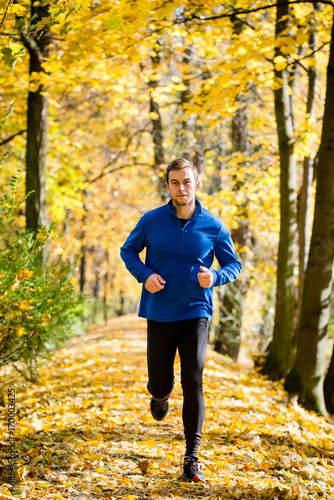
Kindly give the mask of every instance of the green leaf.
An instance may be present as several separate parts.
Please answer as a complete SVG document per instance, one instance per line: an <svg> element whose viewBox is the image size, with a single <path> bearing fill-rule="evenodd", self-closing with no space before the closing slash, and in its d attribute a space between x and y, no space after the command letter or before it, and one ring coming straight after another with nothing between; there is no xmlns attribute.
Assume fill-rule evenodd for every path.
<svg viewBox="0 0 334 500"><path fill-rule="evenodd" d="M39 19L39 15L36 13L31 17L30 21L30 25L32 21L37 18Z"/></svg>
<svg viewBox="0 0 334 500"><path fill-rule="evenodd" d="M25 28L26 21L25 23L25 19L21 18L19 20L18 18L14 26L14 29L21 30L24 26Z"/></svg>

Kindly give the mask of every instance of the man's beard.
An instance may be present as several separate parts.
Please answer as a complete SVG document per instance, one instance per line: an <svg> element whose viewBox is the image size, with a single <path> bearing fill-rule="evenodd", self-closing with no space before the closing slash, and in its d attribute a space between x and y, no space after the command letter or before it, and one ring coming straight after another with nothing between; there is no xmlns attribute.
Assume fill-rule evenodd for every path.
<svg viewBox="0 0 334 500"><path fill-rule="evenodd" d="M188 197L188 196L183 200L179 200L177 197L173 198L173 201L176 205L181 206L185 206L192 203L194 197Z"/></svg>

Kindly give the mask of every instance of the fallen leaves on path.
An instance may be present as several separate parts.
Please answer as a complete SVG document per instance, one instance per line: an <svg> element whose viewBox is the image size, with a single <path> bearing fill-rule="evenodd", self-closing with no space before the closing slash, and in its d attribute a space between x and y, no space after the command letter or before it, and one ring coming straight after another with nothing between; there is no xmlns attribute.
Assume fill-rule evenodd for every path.
<svg viewBox="0 0 334 500"><path fill-rule="evenodd" d="M42 368L39 381L25 391L17 392L17 426L15 436L17 449L20 455L18 473L19 499L121 499L125 500L150 499L274 499L334 499L334 429L326 420L308 412L296 405L286 403L286 396L280 384L268 381L252 369L245 369L208 349L204 386L206 406L206 416L200 453L200 457L207 481L204 485L188 483L181 480L181 467L184 451L182 423L182 404L178 360L176 366L176 386L170 401L170 413L164 422L155 422L149 411L149 396L146 390L146 344L143 330L113 330L111 326L93 329L84 339L76 339ZM0 500L10 494L7 483L3 483L0 489ZM6 444L5 418L1 422L1 444ZM6 478L6 459L2 459L2 480Z"/></svg>

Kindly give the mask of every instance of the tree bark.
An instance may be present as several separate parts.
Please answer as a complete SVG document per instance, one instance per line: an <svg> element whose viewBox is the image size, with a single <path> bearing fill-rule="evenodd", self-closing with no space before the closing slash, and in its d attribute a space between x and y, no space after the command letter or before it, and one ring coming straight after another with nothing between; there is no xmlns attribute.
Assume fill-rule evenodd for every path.
<svg viewBox="0 0 334 500"><path fill-rule="evenodd" d="M115 310L116 316L121 316L125 314L125 298L124 293L121 289L119 296L119 301Z"/></svg>
<svg viewBox="0 0 334 500"><path fill-rule="evenodd" d="M244 271L240 278L233 283L228 284L220 291L219 298L219 318L218 323L215 329L214 346L215 351L228 356L237 361L241 345L241 330L244 299L246 292L246 274ZM246 98L239 98L239 106L232 120L232 144L233 152L242 152L247 154L250 148L248 130L247 102ZM247 219L247 205L242 208L242 218L239 223L239 227L232 232L232 239L239 249L249 245L249 225ZM242 252L239 256L244 267L246 263L246 252ZM234 190L238 191L241 187L240 182L236 182Z"/></svg>
<svg viewBox="0 0 334 500"><path fill-rule="evenodd" d="M28 230L37 231L39 228L48 226L48 221L46 195L46 168L47 146L48 114L48 95L46 90L41 83L37 90L33 92L29 91L28 96L27 125L26 175L26 194L31 193L26 200L26 226ZM30 55L29 72L30 77L34 73L40 74L44 72L42 65L49 52L50 36L50 32L46 26L42 32L37 32L35 37L26 36L22 35L22 40ZM36 2L31 1L31 17L35 16L36 23L48 15L48 6L35 5Z"/></svg>
<svg viewBox="0 0 334 500"><path fill-rule="evenodd" d="M326 407L329 413L334 414L334 345L331 359L329 367L325 378L324 385L324 395Z"/></svg>
<svg viewBox="0 0 334 500"><path fill-rule="evenodd" d="M293 333L295 328L296 308L296 291L294 274L297 252L296 238L297 230L297 181L296 162L294 154L293 115L289 93L288 70L284 69L280 71L275 70L276 87L274 91L275 103L275 112L279 147L280 165L280 233L278 253L275 321L273 338L268 348L266 360L262 370L266 374L272 379L276 380L286 376L291 368L295 352ZM284 5L283 1L279 0L276 15L276 40L288 26L289 5ZM274 51L276 56L282 55L278 43Z"/></svg>
<svg viewBox="0 0 334 500"><path fill-rule="evenodd" d="M108 322L108 289L110 277L109 269L110 265L109 251L105 250L104 254L105 256L105 260L104 258L106 268L105 270L103 282L103 312L104 324L106 325Z"/></svg>
<svg viewBox="0 0 334 500"><path fill-rule="evenodd" d="M298 208L298 231L299 253L298 293L297 322L299 327L302 302L302 296L303 292L305 271L309 246L309 241L310 237L308 227L310 221L311 211L313 172L313 157L310 155L304 158L303 167L303 179L299 197ZM318 72L315 64L308 68L308 96L306 110L309 121L315 120L315 98ZM309 45L311 50L315 52L317 45L315 27L310 36L310 41ZM310 139L310 152L312 149L312 142Z"/></svg>
<svg viewBox="0 0 334 500"><path fill-rule="evenodd" d="M65 218L63 222L63 233L67 244L70 245L71 241L71 230L72 210L70 209L66 209L65 207ZM75 274L75 265L74 256L72 252L70 252L69 258L70 272L73 277Z"/></svg>
<svg viewBox="0 0 334 500"><path fill-rule="evenodd" d="M187 46L185 49L182 60L182 82L185 88L180 93L180 99L179 110L184 121L175 121L175 143L180 146L181 152L180 156L184 157L192 161L192 151L191 139L193 136L193 132L197 118L196 114L186 115L184 114L185 106L191 102L191 96L190 78L191 74L190 69L194 67L193 62L193 58L194 46Z"/></svg>
<svg viewBox="0 0 334 500"><path fill-rule="evenodd" d="M232 153L241 152L249 155L250 149L249 137L248 128L248 100L246 96L238 98L238 104L239 106L235 114L232 119L232 129L231 133L232 139Z"/></svg>
<svg viewBox="0 0 334 500"><path fill-rule="evenodd" d="M246 276L244 272L243 275L235 282L227 285L220 291L219 302L219 318L218 323L215 329L214 344L214 350L222 354L227 355L237 362L241 345L241 329L244 304L244 300L246 292ZM248 234L248 227L240 226L237 230L232 233L233 241L239 244L242 238L246 242L246 238ZM244 267L246 260L246 253L244 252L239 256Z"/></svg>
<svg viewBox="0 0 334 500"><path fill-rule="evenodd" d="M207 144L207 137L203 132L203 124L198 122L198 116L194 113L190 115L184 115L185 106L191 102L191 85L192 73L195 69L202 70L202 79L207 78L207 72L206 68L197 68L194 59L196 52L194 46L187 46L184 52L182 62L183 84L186 88L180 92L180 107L184 120L175 124L175 143L181 147L181 156L191 161L196 165L199 175L203 174L206 165L205 152L205 144Z"/></svg>
<svg viewBox="0 0 334 500"><path fill-rule="evenodd" d="M81 246L80 253L81 254L80 261L80 291L83 295L85 293L86 285L86 278L87 256L87 248L85 238L86 240L86 235L87 213L87 200L88 194L87 189L84 189L82 195L83 193L83 207L84 213L82 219L82 228L80 238L81 242Z"/></svg>
<svg viewBox="0 0 334 500"><path fill-rule="evenodd" d="M155 55L151 57L153 69L153 78L149 81L150 103L150 112L152 127L152 136L154 148L154 163L153 167L155 172L158 176L158 191L162 200L165 201L168 197L166 190L165 176L158 175L163 171L159 167L164 164L163 128L159 104L155 99L154 91L159 84L159 81L155 77L158 71L160 62L160 46L158 42L155 43Z"/></svg>
<svg viewBox="0 0 334 500"><path fill-rule="evenodd" d="M103 262L103 250L101 245L96 245L93 250L94 254L94 259L93 264L92 273L94 277L92 285L92 292L91 301L93 305L92 307L91 322L93 323L97 323L99 316L99 310L102 286L102 282L103 274L102 270Z"/></svg>
<svg viewBox="0 0 334 500"><path fill-rule="evenodd" d="M315 411L320 414L326 415L323 387L328 324L330 317L330 302L332 287L332 273L334 254L334 114L334 21L332 27L329 61L327 69L327 84L322 133L319 151L319 157L314 217L309 254L305 277L300 324L298 331L297 353L294 365L286 380L285 387L292 394L298 394L298 400L306 409ZM330 371L329 380L332 375Z"/></svg>

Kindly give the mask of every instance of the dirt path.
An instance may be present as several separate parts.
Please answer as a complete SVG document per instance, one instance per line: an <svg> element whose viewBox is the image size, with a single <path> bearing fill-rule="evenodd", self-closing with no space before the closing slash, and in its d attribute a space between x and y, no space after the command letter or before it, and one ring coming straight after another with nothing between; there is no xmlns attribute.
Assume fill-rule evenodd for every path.
<svg viewBox="0 0 334 500"><path fill-rule="evenodd" d="M209 499L334 499L334 428L324 420L293 405L285 405L286 396L279 384L268 382L251 369L241 368L209 349L205 373L206 418L200 456L207 481L205 485L188 484L180 479L184 445L181 418L181 397L178 362L176 368L176 386L171 399L170 412L166 420L160 423L154 421L149 412L149 396L146 389L145 327L132 317L89 332L84 339L76 339L68 346L56 354L42 369L39 381L29 389L17 391L18 424L15 440L21 457L18 475L19 498L32 499L149 499L194 498ZM0 500L9 493L5 482L0 488ZM6 430L3 425L4 436L0 438L3 444L6 439Z"/></svg>

